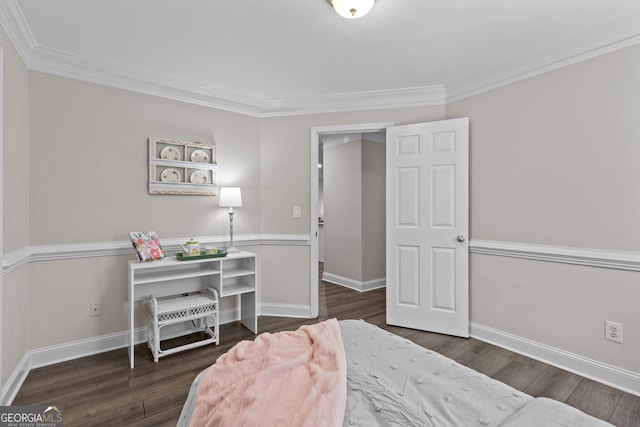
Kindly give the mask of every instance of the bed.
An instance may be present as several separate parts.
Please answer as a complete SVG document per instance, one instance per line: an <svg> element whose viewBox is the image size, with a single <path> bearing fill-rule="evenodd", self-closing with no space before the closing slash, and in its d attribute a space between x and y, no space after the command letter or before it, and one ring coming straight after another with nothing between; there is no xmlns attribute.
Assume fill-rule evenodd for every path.
<svg viewBox="0 0 640 427"><path fill-rule="evenodd" d="M602 427L611 425L564 404L547 398L535 398L405 339L361 320L329 320L291 332L261 335L253 342L238 343L239 350L229 359L226 354L195 378L183 407L178 426L262 425L303 426L427 426L578 427ZM272 338L294 337L301 331L318 355L318 363L330 363L324 367L309 368L312 385L305 390L305 382L279 365L274 368L266 366L265 355L276 352L273 358L276 364L286 362L298 370L301 360L308 360L310 352L286 356L288 350L299 351L297 345L290 342L270 342ZM270 370L263 385L255 376L255 370ZM238 365L250 361L251 374L239 374ZM321 333L314 335L321 326L329 340L323 350ZM325 371L331 375L327 378L314 378ZM288 399L294 399L293 403L278 407ZM241 405L224 415L231 405ZM265 418L269 414L276 414L274 419ZM267 347L251 347L266 343ZM251 384L242 383L250 377ZM211 399L217 388L218 396ZM243 418L252 413L254 418Z"/></svg>

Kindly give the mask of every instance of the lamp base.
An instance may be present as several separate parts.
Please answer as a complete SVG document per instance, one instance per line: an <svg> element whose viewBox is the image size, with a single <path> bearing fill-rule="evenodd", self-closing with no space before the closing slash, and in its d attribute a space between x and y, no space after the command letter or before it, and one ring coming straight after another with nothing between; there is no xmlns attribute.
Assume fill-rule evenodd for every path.
<svg viewBox="0 0 640 427"><path fill-rule="evenodd" d="M227 253L236 253L240 252L240 249L239 249L234 246L230 246L226 248Z"/></svg>

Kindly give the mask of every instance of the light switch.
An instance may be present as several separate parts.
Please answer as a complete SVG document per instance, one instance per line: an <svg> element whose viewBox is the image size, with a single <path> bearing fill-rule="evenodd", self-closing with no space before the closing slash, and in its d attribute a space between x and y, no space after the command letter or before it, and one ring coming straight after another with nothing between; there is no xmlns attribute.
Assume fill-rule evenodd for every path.
<svg viewBox="0 0 640 427"><path fill-rule="evenodd" d="M301 206L296 206L298 205L294 206L293 207L293 217L296 218L301 218Z"/></svg>

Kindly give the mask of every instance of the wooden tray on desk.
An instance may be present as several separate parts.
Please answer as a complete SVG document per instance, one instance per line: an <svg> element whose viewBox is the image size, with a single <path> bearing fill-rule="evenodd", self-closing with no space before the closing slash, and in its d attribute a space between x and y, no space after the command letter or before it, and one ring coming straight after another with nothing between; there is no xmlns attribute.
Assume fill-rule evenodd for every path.
<svg viewBox="0 0 640 427"><path fill-rule="evenodd" d="M210 254L202 253L201 251L200 255L186 256L181 252L179 252L175 253L176 257L179 261L184 261L197 260L211 258L215 258L224 257L228 254L226 250L222 250L214 254Z"/></svg>

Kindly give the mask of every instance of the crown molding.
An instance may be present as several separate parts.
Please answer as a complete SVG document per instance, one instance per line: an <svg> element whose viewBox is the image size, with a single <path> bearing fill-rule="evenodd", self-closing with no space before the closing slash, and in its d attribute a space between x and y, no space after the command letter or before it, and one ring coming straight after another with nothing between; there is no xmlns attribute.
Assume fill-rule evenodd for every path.
<svg viewBox="0 0 640 427"><path fill-rule="evenodd" d="M265 117L319 113L371 110L393 108L402 108L445 105L445 89L443 85L428 86L383 90L346 93L304 98L296 98L265 100L260 103L261 115Z"/></svg>
<svg viewBox="0 0 640 427"><path fill-rule="evenodd" d="M0 23L7 34L11 42L25 65L30 64L30 53L35 47L35 40L16 0L5 0L0 3Z"/></svg>
<svg viewBox="0 0 640 427"><path fill-rule="evenodd" d="M260 100L235 93L140 70L121 66L103 61L98 61L37 44L19 7L16 0L7 0L0 3L0 22L27 68L31 70L84 81L218 109L259 117L268 117L320 113L438 105L444 105L445 92L443 85L364 92L359 92L303 98Z"/></svg>
<svg viewBox="0 0 640 427"><path fill-rule="evenodd" d="M444 105L531 77L626 47L640 42L640 23L633 16L608 26L597 29L586 35L581 35L566 39L525 54L513 62L500 64L475 75L461 80L438 85L293 98L271 99L263 100L162 75L78 56L37 44L16 0L3 0L0 4L0 22L19 55L28 69L131 91L258 117L288 116L305 114L432 106Z"/></svg>
<svg viewBox="0 0 640 427"><path fill-rule="evenodd" d="M27 66L31 70L89 82L218 109L259 117L272 117L319 113L369 110L391 108L403 108L423 106L444 105L445 99L445 91L443 85L378 91L360 92L304 98L296 98L269 100L259 100L234 93L143 71L119 66L101 61L97 61L42 46L35 46L28 56Z"/></svg>
<svg viewBox="0 0 640 427"><path fill-rule="evenodd" d="M257 105L259 101L254 99L230 92L212 88L141 70L123 67L103 61L98 61L43 46L35 46L31 52L28 68L32 70L127 90L218 109L250 115L261 115Z"/></svg>
<svg viewBox="0 0 640 427"><path fill-rule="evenodd" d="M510 63L500 64L468 78L459 81L447 83L446 88L447 92L446 103L453 102L482 93L551 71L558 69L640 43L640 21L635 17L630 17L611 25L600 28L586 35L582 35L563 40L528 53L517 60Z"/></svg>
<svg viewBox="0 0 640 427"><path fill-rule="evenodd" d="M103 61L98 61L41 45L37 43L16 0L5 0L0 3L0 22L17 52L28 69L117 88L229 111L252 115L260 115L257 105L259 100L233 93L171 78L162 75L120 66Z"/></svg>

